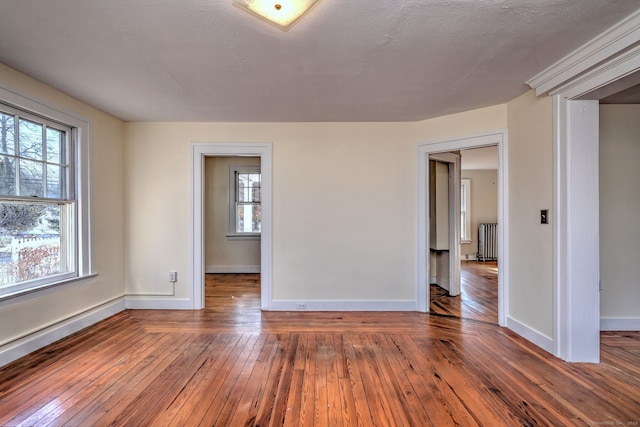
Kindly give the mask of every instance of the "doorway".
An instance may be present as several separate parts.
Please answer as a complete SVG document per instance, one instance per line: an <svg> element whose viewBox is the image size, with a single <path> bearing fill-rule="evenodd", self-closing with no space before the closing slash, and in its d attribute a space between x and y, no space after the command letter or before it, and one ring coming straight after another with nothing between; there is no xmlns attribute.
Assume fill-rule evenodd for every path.
<svg viewBox="0 0 640 427"><path fill-rule="evenodd" d="M498 158L497 181L497 217L499 225L497 234L498 248L498 257L501 261L501 267L498 271L497 277L498 287L498 324L506 327L507 320L508 282L508 242L506 238L508 234L508 217L507 212L508 204L507 135L506 129L493 132L422 143L418 145L418 173L417 177L418 199L417 225L418 235L416 296L417 295L418 311L430 312L430 281L431 275L429 259L430 225L429 199L430 195L429 155L482 147L496 146Z"/></svg>
<svg viewBox="0 0 640 427"><path fill-rule="evenodd" d="M203 309L205 302L205 195L205 162L207 157L215 156L248 157L256 157L260 159L261 181L261 222L260 245L260 309L269 310L271 306L272 294L272 143L212 143L200 142L191 144L191 193L192 197L190 229L191 242L190 247L190 257L192 261L191 276L191 290L190 301L193 309Z"/></svg>
<svg viewBox="0 0 640 427"><path fill-rule="evenodd" d="M233 299L236 307L254 308L259 307L260 281L260 271L261 187L260 158L252 156L207 156L204 161L205 165L204 180L204 223L205 307L232 307L226 300Z"/></svg>
<svg viewBox="0 0 640 427"><path fill-rule="evenodd" d="M459 209L450 206L449 218L458 218L460 255L457 261L459 266L459 291L456 295L442 287L432 273L430 287L430 312L442 315L494 323L498 323L498 274L497 241L498 187L498 149L496 145L487 147L466 149L455 153L460 155L460 178ZM433 189L433 181L429 186ZM446 244L454 245L453 241Z"/></svg>

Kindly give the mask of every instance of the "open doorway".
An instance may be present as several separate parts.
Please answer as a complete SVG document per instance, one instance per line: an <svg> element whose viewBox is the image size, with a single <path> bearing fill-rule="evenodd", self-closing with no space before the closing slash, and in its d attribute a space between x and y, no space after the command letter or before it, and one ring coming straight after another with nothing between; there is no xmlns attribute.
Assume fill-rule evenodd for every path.
<svg viewBox="0 0 640 427"><path fill-rule="evenodd" d="M459 283L459 293L450 292L437 275L431 274L430 293L430 312L448 316L498 323L498 247L497 243L498 203L498 147L492 146L466 149L454 153L460 155L460 168L459 193L455 196L460 198L459 205L448 204L448 218L460 218L456 225L459 229ZM439 175L437 171L431 174L430 186L433 193L437 191ZM438 271L438 264L432 263L432 271ZM433 225L435 211L431 209L431 221ZM455 243L446 241L445 247ZM435 239L432 227L432 241ZM434 258L433 248L430 257Z"/></svg>
<svg viewBox="0 0 640 427"><path fill-rule="evenodd" d="M498 258L502 261L497 273L498 289L497 293L498 315L498 324L506 327L508 315L507 309L508 293L508 240L509 218L507 214L508 204L508 160L508 142L506 130L498 130L492 132L432 141L418 144L417 151L417 186L418 192L417 217L418 245L416 266L417 270L416 292L419 311L430 312L430 284L431 272L429 260L430 254L430 215L429 206L430 188L429 159L432 154L453 152L475 148L493 146L497 147L497 221L500 225L497 229ZM453 248L460 246L456 243Z"/></svg>
<svg viewBox="0 0 640 427"><path fill-rule="evenodd" d="M637 303L640 298L640 284L637 278L637 261L640 257L640 229L637 225L638 211L640 207L640 193L637 188L640 181L640 170L637 166L640 159L640 85L635 85L626 90L614 94L600 100L599 111L599 208L600 303L600 327L602 331L640 331L640 310Z"/></svg>
<svg viewBox="0 0 640 427"><path fill-rule="evenodd" d="M204 162L204 218L205 308L230 310L236 312L260 311L261 223L261 182L260 157L250 156L208 156Z"/></svg>
<svg viewBox="0 0 640 427"><path fill-rule="evenodd" d="M193 309L202 309L205 305L205 197L205 163L207 158L213 156L250 157L260 157L261 189L260 274L260 309L265 310L271 309L272 295L272 153L272 143L235 143L213 142L193 142L191 146L191 190L192 198L190 228L191 244L190 256L192 263L190 279L192 286L189 303Z"/></svg>

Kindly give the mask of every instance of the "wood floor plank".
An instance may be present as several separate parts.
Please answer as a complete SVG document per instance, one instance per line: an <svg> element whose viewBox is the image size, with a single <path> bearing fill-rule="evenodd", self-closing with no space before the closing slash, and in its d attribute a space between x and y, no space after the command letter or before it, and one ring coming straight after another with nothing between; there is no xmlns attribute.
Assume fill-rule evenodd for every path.
<svg viewBox="0 0 640 427"><path fill-rule="evenodd" d="M22 413L29 417L16 417L4 424L11 425L18 424L30 426L37 425L46 425L54 420L62 418L62 414L70 408L78 408L85 404L87 397L116 377L118 372L123 372L129 369L137 363L138 358L147 356L150 350L149 343L154 337L136 334L120 344L129 349L128 354L123 355L120 346L114 346L109 350L105 350L101 356L88 357L78 364L84 368L78 370L70 369L70 378L66 383L66 389L61 393L57 392L60 380L56 375L52 376L49 387L45 387L43 381L39 383L36 394L29 388L32 397L41 397L41 401L24 400L16 395L16 399L39 409L29 415L27 411ZM51 394L56 395L55 399L45 403L46 399L51 399Z"/></svg>
<svg viewBox="0 0 640 427"><path fill-rule="evenodd" d="M291 338L286 348L285 355L279 370L278 383L274 399L276 403L273 408L273 413L269 421L269 427L286 425L290 425L292 421L288 411L299 409L299 405L295 407L291 404L291 400L290 396L291 390L296 390L301 386L303 379L303 372L299 369L295 369L296 351L298 347L299 338L299 334L292 334ZM298 379L294 387L294 378Z"/></svg>
<svg viewBox="0 0 640 427"><path fill-rule="evenodd" d="M338 348L333 334L324 334L319 337L318 351L316 353L320 355L321 364L321 368L324 372L325 379L324 386L326 393L327 417L327 425L334 427L341 427L344 425L342 415L344 411L342 404L338 373Z"/></svg>
<svg viewBox="0 0 640 427"><path fill-rule="evenodd" d="M270 368L273 363L277 349L277 337L273 335L265 336L266 339L247 379L247 383L237 404L237 408L232 415L232 417L228 423L229 426L237 426L254 425L257 419L259 407L264 395L269 376Z"/></svg>
<svg viewBox="0 0 640 427"><path fill-rule="evenodd" d="M214 424L228 426L237 410L239 403L246 388L251 378L254 368L263 349L267 336L263 335L257 335L255 340L252 344L252 348L248 349L248 353L246 359L239 359L237 374L235 381L229 381L229 390L225 394L226 400L220 409L216 408L212 405L205 416L203 421L207 426L206 417L212 410L218 414ZM216 399L216 401L221 401L221 399Z"/></svg>
<svg viewBox="0 0 640 427"><path fill-rule="evenodd" d="M90 404L85 406L74 416L64 424L77 426L92 425L106 425L112 423L116 419L126 415L124 411L132 400L144 393L148 386L159 374L164 366L177 358L184 347L192 337L186 334L178 337L171 337L173 344L177 346L177 351L168 352L162 351L170 340L164 341L161 336L150 348L152 350L131 369L122 372L120 377L109 382L107 387L97 391L91 395L92 398ZM57 419L54 424L58 423Z"/></svg>
<svg viewBox="0 0 640 427"><path fill-rule="evenodd" d="M210 392L206 392L201 400L205 403L199 407L206 407L206 410L193 411L190 417L186 420L184 425L216 425L217 420L221 414L222 409L234 391L234 387L243 368L245 363L250 356L259 337L256 335L244 335L242 338L242 343L236 346L233 357L228 358L227 363L219 371L220 378L213 382L215 385L211 388Z"/></svg>
<svg viewBox="0 0 640 427"><path fill-rule="evenodd" d="M226 334L225 344L216 351L212 353L205 363L198 368L198 379L189 383L188 387L183 391L179 409L171 405L171 413L167 418L166 425L197 425L219 391L230 367L244 349L249 337L243 334ZM165 414L156 414L160 417Z"/></svg>
<svg viewBox="0 0 640 427"><path fill-rule="evenodd" d="M9 424L17 424L23 422L24 419L31 418L34 414L29 412L29 408L42 407L52 411L55 408L56 404L65 398L58 396L55 402L51 402L51 394L59 385L59 381L58 374L65 369L69 372L70 380L69 387L72 388L77 382L76 378L85 370L91 368L92 364L96 362L96 357L88 354L86 359L76 364L72 364L73 357L66 360L63 356L58 363L50 365L50 369L43 372L34 373L32 381L22 387L17 387L11 394L13 398L11 402L17 406L4 406L7 413L13 412L20 414L9 420L0 414L0 422L2 425ZM100 375L100 372L93 371L93 375Z"/></svg>
<svg viewBox="0 0 640 427"><path fill-rule="evenodd" d="M181 414L190 412L190 406L193 401L201 399L200 390L206 383L210 372L213 366L220 361L228 348L232 348L234 342L236 342L238 337L232 334L218 334L211 338L211 347L208 351L202 352L204 357L201 361L199 366L192 372L190 376L185 375L186 383L182 389L174 395L170 402L164 402L162 409L153 414L155 417L148 420L149 424L155 426L166 426L173 425L174 419Z"/></svg>
<svg viewBox="0 0 640 427"><path fill-rule="evenodd" d="M375 421L372 417L372 412L370 409L370 403L364 388L359 364L354 347L354 337L350 335L343 335L343 355L347 368L347 377L349 381L349 387L352 392L356 415L357 425L362 426L374 425Z"/></svg>
<svg viewBox="0 0 640 427"><path fill-rule="evenodd" d="M440 300L441 314L406 312L260 312L259 275L207 275L204 311L128 310L0 368L0 425L103 426L111 425L162 426L364 426L493 426L638 425L640 418L640 332L602 332L601 364L567 364L490 320L497 281L496 266L473 262L465 279L472 290L458 302Z"/></svg>
<svg viewBox="0 0 640 427"><path fill-rule="evenodd" d="M316 407L315 403L316 395L316 390L315 385L317 380L315 355L316 345L316 338L315 334L305 334L301 341L304 339L305 344L304 349L302 368L304 374L303 379L302 388L299 392L301 396L300 403L300 413L298 423L301 427L308 427L313 426L316 418Z"/></svg>

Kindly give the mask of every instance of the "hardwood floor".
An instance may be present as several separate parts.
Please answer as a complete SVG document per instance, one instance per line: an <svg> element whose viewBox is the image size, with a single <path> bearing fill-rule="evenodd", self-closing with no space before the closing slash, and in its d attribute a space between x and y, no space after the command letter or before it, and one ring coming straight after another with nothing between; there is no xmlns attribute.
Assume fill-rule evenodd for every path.
<svg viewBox="0 0 640 427"><path fill-rule="evenodd" d="M435 314L488 322L498 324L498 265L496 261L484 262L466 261L461 263L461 294L452 298L443 288L432 284L430 288L430 311Z"/></svg>
<svg viewBox="0 0 640 427"><path fill-rule="evenodd" d="M0 425L155 426L307 426L478 426L638 425L640 421L640 333L602 333L602 364L566 364L503 328L488 322L417 313L260 312L257 275L207 276L207 309L200 311L125 311L0 369Z"/></svg>

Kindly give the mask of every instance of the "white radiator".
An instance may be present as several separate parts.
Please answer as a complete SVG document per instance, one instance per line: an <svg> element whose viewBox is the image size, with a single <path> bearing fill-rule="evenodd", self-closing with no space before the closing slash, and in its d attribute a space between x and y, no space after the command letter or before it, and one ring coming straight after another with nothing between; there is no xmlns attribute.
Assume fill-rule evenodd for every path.
<svg viewBox="0 0 640 427"><path fill-rule="evenodd" d="M477 260L480 261L497 260L498 255L497 234L497 223L484 223L479 225L478 232L478 249Z"/></svg>

